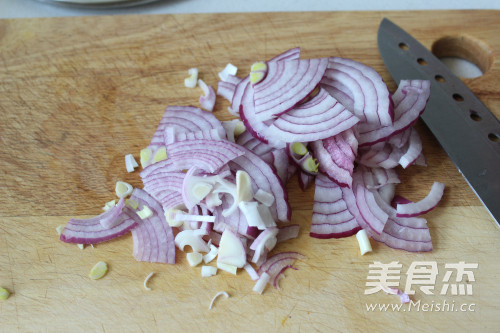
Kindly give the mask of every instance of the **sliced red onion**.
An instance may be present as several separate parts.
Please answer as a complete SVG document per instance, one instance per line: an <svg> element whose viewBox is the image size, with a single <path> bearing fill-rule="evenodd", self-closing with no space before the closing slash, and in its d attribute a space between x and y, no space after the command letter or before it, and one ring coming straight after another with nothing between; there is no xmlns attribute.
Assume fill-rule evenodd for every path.
<svg viewBox="0 0 500 333"><path fill-rule="evenodd" d="M134 243L133 253L136 260L141 261L168 263L172 264L175 263L175 248L173 232L166 220L162 206L153 198L147 193L141 189L135 188L130 198L139 203L139 211L146 205L153 211L153 216L142 221L139 226L132 230L132 234Z"/></svg>
<svg viewBox="0 0 500 333"><path fill-rule="evenodd" d="M355 217L351 214L343 197L343 193L340 187L334 182L323 174L319 174L315 180L315 189L313 210L312 223L309 236L317 238L338 238L347 237L355 234L361 229Z"/></svg>
<svg viewBox="0 0 500 333"><path fill-rule="evenodd" d="M296 260L303 260L307 257L297 252L283 252L274 255L270 257L259 267L258 272L259 276L262 276L262 274L267 273L270 277L270 281L274 281L274 280L279 274L283 272L283 268L287 266L291 266Z"/></svg>
<svg viewBox="0 0 500 333"><path fill-rule="evenodd" d="M407 168L407 167L415 162L422 152L422 143L419 135L416 129L412 128L409 140L409 145L408 149L403 156L400 157L399 163L403 168Z"/></svg>
<svg viewBox="0 0 500 333"><path fill-rule="evenodd" d="M397 205L400 204L405 204L412 203L414 202L404 197L397 195L392 199L391 204L391 206L396 209Z"/></svg>
<svg viewBox="0 0 500 333"><path fill-rule="evenodd" d="M396 184L401 182L399 178L395 169L376 168L372 168L371 171L372 172L374 177L375 183L374 185L368 184L366 186L369 190L378 189L388 184Z"/></svg>
<svg viewBox="0 0 500 333"><path fill-rule="evenodd" d="M244 94L247 87L251 88L249 75L247 77L241 80L236 86L235 92L233 97L230 110L233 115L238 115L240 108L242 104ZM287 51L281 54L280 54L268 61L268 63L283 60L290 60L299 59L300 53L300 48L295 48ZM248 96L253 96L253 93ZM253 106L253 98L252 101Z"/></svg>
<svg viewBox="0 0 500 333"><path fill-rule="evenodd" d="M266 144L259 140L253 137L253 135L248 131L246 131L240 135L236 141L238 144L248 149L257 155L262 157L264 155L270 152L275 149L273 146Z"/></svg>
<svg viewBox="0 0 500 333"><path fill-rule="evenodd" d="M297 224L290 224L290 225L279 227L278 233L276 237L277 237L277 243L280 243L286 241L290 239L297 238L299 234L300 228L301 227Z"/></svg>
<svg viewBox="0 0 500 333"><path fill-rule="evenodd" d="M345 140L343 135L337 135L337 136L318 141L312 142L311 146L313 149L315 157L318 159L319 165L319 169L340 186L345 187L352 187L352 175L354 167L354 162L355 156L349 143Z"/></svg>
<svg viewBox="0 0 500 333"><path fill-rule="evenodd" d="M219 120L211 113L192 106L170 106L167 107L157 128L154 134L150 145L164 145L164 132L166 127L174 128L176 133L185 132L195 132L207 129L216 129L219 133L221 137L225 137L225 132L221 125Z"/></svg>
<svg viewBox="0 0 500 333"><path fill-rule="evenodd" d="M328 62L328 58L321 58L319 59L287 60L268 62L268 72L266 78L258 83L254 87L254 101L256 118L261 121L268 120L287 112L309 95L319 83L326 69Z"/></svg>
<svg viewBox="0 0 500 333"><path fill-rule="evenodd" d="M323 139L334 136L354 126L359 120L341 104L328 94L326 90L320 89L319 93L310 100L295 107L275 120L267 129L265 133L268 140L279 140L287 142L308 142Z"/></svg>
<svg viewBox="0 0 500 333"><path fill-rule="evenodd" d="M320 82L320 86L324 89L333 97L337 100L345 107L350 111L354 113L354 97L350 89L340 81L329 77L324 75Z"/></svg>
<svg viewBox="0 0 500 333"><path fill-rule="evenodd" d="M344 73L356 81L356 85L360 87L363 95L363 106L362 113L367 121L388 126L392 125L393 119L393 105L386 85L378 73L372 68L362 63L349 59L334 57L330 57L328 64L328 71L333 70L333 74L338 71ZM353 110L356 115L361 113L357 110ZM329 78L336 79L335 74Z"/></svg>
<svg viewBox="0 0 500 333"><path fill-rule="evenodd" d="M200 79L198 79L198 84L201 88L203 92L203 95L201 95L199 101L202 108L208 111L213 111L216 99L216 95L212 87L207 85L206 84L205 82Z"/></svg>
<svg viewBox="0 0 500 333"><path fill-rule="evenodd" d="M243 79L235 75L228 74L225 79L224 82L230 83L235 85L235 86L240 83Z"/></svg>
<svg viewBox="0 0 500 333"><path fill-rule="evenodd" d="M164 140L165 145L169 145L178 142L182 141L199 139L214 140L221 140L227 136L221 137L218 129L204 129L199 131L187 132L177 132L175 128L167 127L164 132Z"/></svg>
<svg viewBox="0 0 500 333"><path fill-rule="evenodd" d="M222 81L218 81L217 95L221 96L227 100L231 102L233 98L235 93L236 88L236 84L235 84L228 82Z"/></svg>
<svg viewBox="0 0 500 333"><path fill-rule="evenodd" d="M411 252L422 252L431 251L433 248L430 233L425 219L413 217L411 218L389 218L382 233L380 235L372 234L372 238L387 245L392 248L405 250Z"/></svg>
<svg viewBox="0 0 500 333"><path fill-rule="evenodd" d="M370 229L377 234L381 233L388 218L388 214L381 209L375 198L374 194L362 185L358 184L353 186L356 199L356 203L363 220ZM366 229L363 225L361 226Z"/></svg>
<svg viewBox="0 0 500 333"><path fill-rule="evenodd" d="M404 154L407 149L403 148L398 148L389 144L385 144L380 149L379 145L375 145L371 146L368 150L364 149L360 152L360 156L357 160L357 162L363 165L370 167L380 167L388 169L394 168L399 165L399 161Z"/></svg>
<svg viewBox="0 0 500 333"><path fill-rule="evenodd" d="M394 183L388 183L378 188L377 192L380 196L384 202L388 204L391 203L394 197L396 187Z"/></svg>
<svg viewBox="0 0 500 333"><path fill-rule="evenodd" d="M410 137L413 127L410 127L405 130L397 134L390 137L386 142L398 148L403 148L407 143Z"/></svg>
<svg viewBox="0 0 500 333"><path fill-rule="evenodd" d="M392 136L397 134L405 130L414 124L425 109L426 104L430 94L430 81L424 80L401 80L397 90L392 97L394 104L394 121L392 126L380 126L372 124L358 124L359 135L358 138L360 146L370 145L387 140Z"/></svg>
<svg viewBox="0 0 500 333"><path fill-rule="evenodd" d="M225 165L230 161L241 155L246 154L246 150L238 145L226 140L204 140L199 139L195 140L190 140L174 143L167 146L167 151L168 159L152 165L148 167L141 172L141 177L145 174L152 173L147 169L154 167L155 165L159 168L169 164L173 165L174 169L180 170L187 169L195 166L202 170L213 173Z"/></svg>
<svg viewBox="0 0 500 333"><path fill-rule="evenodd" d="M409 217L418 216L426 213L430 211L435 208L441 199L443 195L445 186L444 183L434 182L430 191L428 195L423 199L417 202L411 203L401 204L397 204L397 217Z"/></svg>
<svg viewBox="0 0 500 333"><path fill-rule="evenodd" d="M117 219L118 223L110 228L106 228L99 222L104 218L114 215L113 208L112 208L100 215L89 219L70 219L61 233L60 240L67 243L86 244L95 244L110 240L125 234L136 227L141 223L141 219L137 216L131 208L125 206L120 212L119 216Z"/></svg>
<svg viewBox="0 0 500 333"><path fill-rule="evenodd" d="M109 209L108 212L111 211L109 215L107 215L100 220L102 227L106 229L110 229L121 223L120 216L125 203L125 200L123 196L119 201L117 205Z"/></svg>
<svg viewBox="0 0 500 333"><path fill-rule="evenodd" d="M265 252L264 249L271 251L275 246L277 242L277 238L276 237L278 233L279 229L275 227L271 227L264 230L253 242L250 247L250 249L255 251L253 257L251 261L255 263L259 261L259 260Z"/></svg>
<svg viewBox="0 0 500 333"><path fill-rule="evenodd" d="M272 283L274 288L279 290L279 281L284 277L283 273L288 269L290 268L294 270L297 270L297 268L296 268L291 265L287 265L283 267L282 268L279 272L278 272L274 278L273 283Z"/></svg>

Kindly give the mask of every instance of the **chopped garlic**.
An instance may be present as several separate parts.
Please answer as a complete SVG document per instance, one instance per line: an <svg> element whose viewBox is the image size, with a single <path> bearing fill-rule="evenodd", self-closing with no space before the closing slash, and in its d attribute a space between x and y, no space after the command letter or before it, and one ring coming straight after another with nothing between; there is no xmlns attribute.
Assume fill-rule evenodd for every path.
<svg viewBox="0 0 500 333"><path fill-rule="evenodd" d="M2 287L0 287L0 300L5 300L9 298L10 294L10 292L6 289Z"/></svg>
<svg viewBox="0 0 500 333"><path fill-rule="evenodd" d="M238 170L236 173L236 199L237 203L239 203L243 201L248 201L252 200L253 196L252 186L251 179L248 173L242 170Z"/></svg>
<svg viewBox="0 0 500 333"><path fill-rule="evenodd" d="M59 225L56 229L57 232L59 236L61 235L63 230L64 230L65 226L63 225Z"/></svg>
<svg viewBox="0 0 500 333"><path fill-rule="evenodd" d="M148 207L149 206L144 205L141 211L136 212L139 217L144 220L152 216L153 214L152 210Z"/></svg>
<svg viewBox="0 0 500 333"><path fill-rule="evenodd" d="M222 270L226 271L234 275L236 275L237 271L237 267L232 265L225 264L220 262L217 262L217 268L221 269Z"/></svg>
<svg viewBox="0 0 500 333"><path fill-rule="evenodd" d="M99 261L91 270L89 276L91 279L96 280L101 278L107 273L108 269L108 267L106 263L102 261Z"/></svg>
<svg viewBox="0 0 500 333"><path fill-rule="evenodd" d="M233 65L230 63L228 63L224 69L224 70L218 73L219 78L223 81L227 81L228 74L229 75L236 75L237 73L237 67Z"/></svg>
<svg viewBox="0 0 500 333"><path fill-rule="evenodd" d="M116 199L115 201L114 199L110 201L105 204L102 209L105 211L106 211L115 206L116 204Z"/></svg>
<svg viewBox="0 0 500 333"><path fill-rule="evenodd" d="M188 73L190 76L184 80L184 83L186 87L191 88L195 88L197 83L198 77L198 69L196 68L192 68L188 70Z"/></svg>
<svg viewBox="0 0 500 333"><path fill-rule="evenodd" d="M175 208L171 208L173 209L166 209L164 213L166 220L170 227L177 227L181 226L184 222L183 220L176 219L175 216L176 218L178 212L182 212L183 213L184 212L180 210Z"/></svg>
<svg viewBox="0 0 500 333"><path fill-rule="evenodd" d="M210 252L203 256L203 260L205 264L209 263L210 262L218 255L218 248L212 244L210 244Z"/></svg>
<svg viewBox="0 0 500 333"><path fill-rule="evenodd" d="M227 292L223 291L219 292L213 297L213 298L210 304L209 309L210 310L211 310L214 302L218 297L222 295L226 297L224 298L228 298L229 296Z"/></svg>
<svg viewBox="0 0 500 333"><path fill-rule="evenodd" d="M140 153L140 162L143 169L150 165L151 164L150 161L152 153L152 149L148 147L143 149L142 149Z"/></svg>
<svg viewBox="0 0 500 333"><path fill-rule="evenodd" d="M138 202L135 201L130 199L126 199L125 202L125 204L132 208L132 209L137 210L138 206Z"/></svg>
<svg viewBox="0 0 500 333"><path fill-rule="evenodd" d="M153 163L156 163L167 159L166 147L160 147L156 152L153 159Z"/></svg>
<svg viewBox="0 0 500 333"><path fill-rule="evenodd" d="M187 255L186 255L189 265L192 267L196 266L202 262L203 255L201 253L197 252L190 252L192 253L187 253Z"/></svg>
<svg viewBox="0 0 500 333"><path fill-rule="evenodd" d="M217 268L212 266L204 266L206 265L202 266L201 273L202 277L208 277L216 275L217 271Z"/></svg>
<svg viewBox="0 0 500 333"><path fill-rule="evenodd" d="M154 274L154 272L151 272L145 279L143 284L145 289L149 291L152 289L147 286L147 283L149 280Z"/></svg>
<svg viewBox="0 0 500 333"><path fill-rule="evenodd" d="M372 252L372 248L367 234L365 230L363 229L359 231L358 231L356 235L356 237L358 241L360 249L361 255L363 255L368 252Z"/></svg>
<svg viewBox="0 0 500 333"><path fill-rule="evenodd" d="M133 172L138 165L137 161L135 159L132 154L128 154L126 155L125 156L126 171L130 173Z"/></svg>
<svg viewBox="0 0 500 333"><path fill-rule="evenodd" d="M131 185L127 183L122 181L118 181L116 184L115 189L115 194L116 192L117 197L122 198L129 196L132 192L133 191L133 187Z"/></svg>

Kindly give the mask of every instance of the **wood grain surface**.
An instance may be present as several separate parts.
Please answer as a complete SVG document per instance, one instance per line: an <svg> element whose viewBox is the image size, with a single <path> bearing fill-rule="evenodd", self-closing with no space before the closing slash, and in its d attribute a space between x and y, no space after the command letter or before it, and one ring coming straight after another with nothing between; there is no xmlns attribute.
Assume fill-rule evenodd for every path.
<svg viewBox="0 0 500 333"><path fill-rule="evenodd" d="M482 77L464 81L495 114L500 117L500 66L494 59L500 52L500 11L429 11L409 12L262 13L55 18L0 20L0 257L0 285L12 292L10 299L0 302L0 331L104 331L108 332L149 331L221 332L226 331L323 331L498 331L500 299L498 254L500 250L500 231L423 123L417 123L429 167L412 167L399 173L403 181L397 191L415 201L424 197L435 180L448 185L440 207L426 215L435 247L432 253L411 254L374 243L374 252L361 257L355 238L324 240L309 238L313 189L301 193L294 178L288 186L294 221L302 226L299 238L279 245L277 251L298 250L308 258L296 263L297 271L288 271L279 291L269 287L262 296L252 292L253 283L244 271L235 276L220 271L216 277L201 279L200 268L190 268L183 253L178 253L176 266L136 262L132 255L132 240L129 236L82 250L59 241L55 228L74 216L99 215L102 205L114 197L114 184L119 179L141 187L138 173L126 173L123 155L130 153L136 155L149 142L166 105L197 105L201 90L184 88L183 82L189 67L199 67L201 79L215 87L218 73L229 61L238 67L244 76L253 62L267 59L294 46L301 46L303 57L344 56L367 63L379 72L392 90L396 89L377 51L376 30L383 16L402 26L429 48L441 37L467 35L483 41L488 48L492 65ZM402 263L400 287L404 288L408 268L415 261L436 261L439 269L434 295L426 295L418 289L412 300L430 304L445 303L474 304L473 311L367 311L366 303L398 304L398 298L381 292L364 296L369 266L373 261ZM473 295L439 295L447 263L478 263L472 287ZM87 277L91 267L102 259L111 267L106 277L94 282ZM230 120L226 100L218 98L215 113L220 120ZM221 289L230 293L230 299L218 299L213 310L207 311L211 299ZM157 273L150 281L151 292L143 289L143 279L151 272Z"/></svg>

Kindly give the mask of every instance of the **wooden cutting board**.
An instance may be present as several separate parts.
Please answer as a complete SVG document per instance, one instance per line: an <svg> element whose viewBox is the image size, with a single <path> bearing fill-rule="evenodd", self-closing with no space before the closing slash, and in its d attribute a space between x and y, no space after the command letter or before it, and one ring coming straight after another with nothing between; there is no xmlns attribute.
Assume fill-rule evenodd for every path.
<svg viewBox="0 0 500 333"><path fill-rule="evenodd" d="M429 166L399 170L403 181L397 191L415 201L424 197L434 181L444 182L448 187L439 208L426 215L434 244L433 252L417 254L394 250L374 241L374 252L360 257L356 238L320 240L309 237L313 189L301 193L294 178L289 187L294 222L301 225L300 238L279 245L277 251L296 250L306 255L308 260L296 263L297 271L288 270L279 290L268 287L262 296L252 292L253 282L244 271L235 276L220 271L216 277L200 278L200 267L189 268L184 253L178 252L176 266L136 262L132 255L132 240L130 236L82 250L59 241L55 228L74 216L99 215L102 205L114 197L114 184L119 179L141 187L138 173L127 174L124 164L124 154L135 154L148 144L166 105L197 105L201 89L186 89L183 84L188 68L199 67L201 79L215 87L218 73L229 61L240 68L241 75L246 75L253 61L264 60L292 47L302 46L302 57L342 56L362 61L379 71L391 90L396 89L377 51L376 34L379 22L385 16L402 26L428 47L443 36L472 37L485 42L483 60L492 65L482 78L464 80L489 108L500 117L500 65L493 60L500 54L500 11L430 11L422 12L362 12L222 14L53 18L0 21L0 272L0 285L13 292L8 300L0 302L1 331L197 331L385 331L390 330L447 331L453 329L495 332L500 326L498 311L500 303L498 254L500 250L500 231L425 126L418 124ZM367 304L399 304L399 298L382 292L364 295L370 263L401 262L400 287L404 289L408 270L414 261L436 262L439 271L432 296L418 290L412 298L421 307L368 311ZM460 282L472 285L473 295L440 295L448 264L461 262L479 264L472 279ZM111 267L106 277L94 282L87 277L91 267L102 259ZM226 102L221 97L217 100L215 114L222 120L230 119ZM219 299L211 312L207 309L212 297L221 289L230 293L230 299ZM151 292L142 288L143 280L151 271L156 273L150 282ZM431 309L432 304L441 304L445 311Z"/></svg>

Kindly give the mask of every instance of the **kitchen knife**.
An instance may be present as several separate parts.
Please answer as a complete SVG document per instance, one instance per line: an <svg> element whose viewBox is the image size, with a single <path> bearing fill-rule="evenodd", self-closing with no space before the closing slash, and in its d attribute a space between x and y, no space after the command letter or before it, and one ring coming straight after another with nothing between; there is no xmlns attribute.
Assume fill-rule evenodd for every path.
<svg viewBox="0 0 500 333"><path fill-rule="evenodd" d="M482 102L469 90L467 86L448 69L441 61L409 34L388 19L384 18L379 26L378 35L378 45L380 53L386 67L397 84L402 79L425 79L431 81L431 89L429 101L424 112L421 117L479 198L486 207L496 222L500 227L500 122Z"/></svg>

